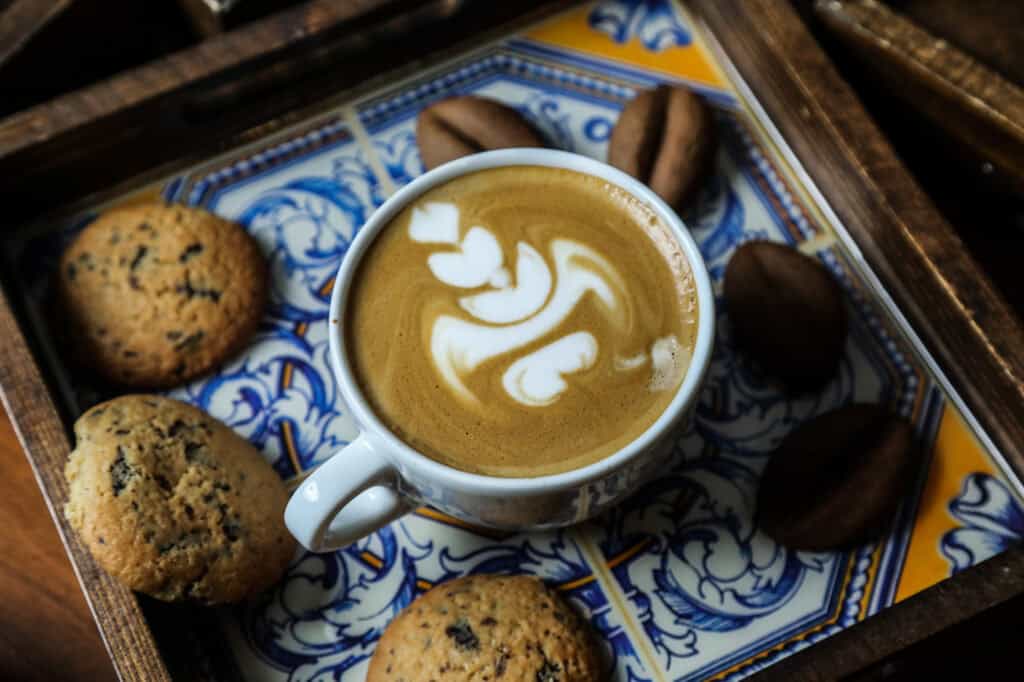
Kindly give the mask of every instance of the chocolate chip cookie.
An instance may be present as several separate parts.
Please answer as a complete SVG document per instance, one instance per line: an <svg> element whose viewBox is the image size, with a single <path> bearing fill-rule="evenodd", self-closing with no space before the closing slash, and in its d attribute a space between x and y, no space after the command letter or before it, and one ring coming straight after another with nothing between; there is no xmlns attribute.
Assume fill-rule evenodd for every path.
<svg viewBox="0 0 1024 682"><path fill-rule="evenodd" d="M413 602L390 624L379 641L367 675L367 682L402 682L492 680L512 682L597 682L605 678L595 640L587 625L561 597L538 579L526 576L469 576L438 585Z"/></svg>
<svg viewBox="0 0 1024 682"><path fill-rule="evenodd" d="M240 226L200 209L155 203L108 210L85 228L63 254L56 289L79 355L103 377L123 385L157 387L174 386L203 373L238 351L255 331L267 304L268 267L256 243Z"/></svg>
<svg viewBox="0 0 1024 682"><path fill-rule="evenodd" d="M205 603L235 602L264 589L279 579L294 554L295 544L282 522L287 495L277 474L248 442L217 420L189 405L159 396L129 395L98 405L81 416L75 424L76 446L65 469L70 495L64 513L101 567L131 588L163 600L193 600Z"/></svg>

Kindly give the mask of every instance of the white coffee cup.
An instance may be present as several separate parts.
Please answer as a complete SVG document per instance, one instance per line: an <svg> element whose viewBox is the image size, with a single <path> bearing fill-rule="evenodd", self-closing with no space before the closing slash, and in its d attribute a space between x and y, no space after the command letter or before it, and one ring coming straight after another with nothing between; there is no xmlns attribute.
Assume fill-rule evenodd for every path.
<svg viewBox="0 0 1024 682"><path fill-rule="evenodd" d="M593 159L562 151L527 148L486 152L456 160L423 174L397 192L373 213L351 244L337 274L330 305L329 338L331 360L344 402L360 428L360 435L311 474L294 493L285 510L286 526L302 545L315 552L339 549L395 520L417 506L427 504L471 524L514 530L527 530L571 525L597 514L629 495L666 465L675 437L691 415L711 358L715 323L714 298L708 274L698 248L679 217L650 189L627 174ZM543 166L561 168L596 176L617 185L649 206L671 229L693 272L699 312L698 330L691 363L671 403L645 432L620 450L594 463L563 473L530 478L504 478L465 472L429 459L396 437L377 417L361 393L346 354L346 339L341 330L358 265L375 238L402 209L432 188L460 176L485 169L511 166Z"/></svg>

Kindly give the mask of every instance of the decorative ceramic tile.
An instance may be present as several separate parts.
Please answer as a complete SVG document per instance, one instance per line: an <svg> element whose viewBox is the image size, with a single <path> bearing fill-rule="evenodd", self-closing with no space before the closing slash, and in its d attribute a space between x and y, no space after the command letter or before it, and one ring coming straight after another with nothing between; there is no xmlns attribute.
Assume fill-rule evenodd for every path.
<svg viewBox="0 0 1024 682"><path fill-rule="evenodd" d="M932 443L942 405L940 393L930 388L919 396L919 375L862 296L855 295L855 282L838 255L830 251L821 256L847 290L851 306L851 331L839 376L815 395L788 400L733 349L725 306L721 304L718 340L709 379L690 430L680 438L675 469L642 489L634 498L597 522L599 533L594 537L629 603L632 618L642 626L661 665L671 679L705 679L716 674L749 672L744 662L784 642L824 635L856 622L891 601L917 499L908 497L888 539L847 553L793 553L759 532L754 520L757 480L769 453L792 428L808 418L849 402L881 402L914 420L926 449ZM715 238L721 227L697 223L693 232L702 245Z"/></svg>
<svg viewBox="0 0 1024 682"><path fill-rule="evenodd" d="M223 610L224 633L247 680L362 680L376 641L393 615L429 586L463 574L499 572L534 574L557 586L581 609L602 636L617 681L740 678L1002 550L1024 537L1024 515L1019 482L1006 476L1001 459L978 435L929 365L925 352L891 310L858 257L841 244L842 226L829 221L799 181L797 161L767 132L772 127L726 78L681 6L664 0L616 0L583 5L525 31L376 92L323 117L149 189L169 199L203 206L244 225L259 241L272 263L273 299L258 336L244 353L209 376L171 393L218 416L255 443L285 479L324 461L357 434L337 394L327 356L327 309L334 275L355 233L386 196L424 171L415 145L414 118L425 105L454 94L472 93L500 100L522 111L556 146L603 160L617 113L637 91L662 81L687 82L714 103L721 143L714 174L684 216L706 260L717 290L732 251L751 238L784 242L822 260L847 294L851 331L838 377L816 393L791 400L733 349L726 307L718 300L718 338L710 374L691 427L679 437L673 468L611 513L572 530L514 535L471 528L431 509L421 509L337 554L299 556L280 585L245 607ZM884 539L844 553L793 552L777 545L756 528L754 504L758 478L768 454L793 427L831 408L856 401L882 402L913 421L929 462ZM45 282L62 245L95 214L91 211L30 240L15 255L35 321L45 318ZM87 383L57 367L57 375L72 387L79 410L96 400Z"/></svg>
<svg viewBox="0 0 1024 682"><path fill-rule="evenodd" d="M355 427L338 397L328 358L327 315L330 291L339 263L359 228L383 199L375 174L344 123L334 118L317 129L262 150L188 183L187 200L243 224L257 239L270 259L272 288L270 310L251 349L209 377L173 392L173 396L201 407L242 433L267 454L284 478L307 469L334 453L356 435Z"/></svg>
<svg viewBox="0 0 1024 682"><path fill-rule="evenodd" d="M972 473L964 480L961 492L948 503L949 513L962 525L944 534L941 541L941 551L952 567L951 572L955 573L974 565L1024 540L1024 506L1010 491L1004 482L993 476L982 473Z"/></svg>
<svg viewBox="0 0 1024 682"><path fill-rule="evenodd" d="M250 675L259 672L258 680L283 677L290 680L361 679L374 645L389 620L418 594L436 584L463 575L483 573L531 574L542 578L569 598L604 637L609 664L621 672L624 679L643 679L647 676L603 588L591 569L574 530L528 535L481 531L450 520L431 510L421 510L335 554L305 554L298 559L281 585L234 614L227 627L237 629L231 639L245 647L235 653L245 657L257 652L262 665L248 667Z"/></svg>

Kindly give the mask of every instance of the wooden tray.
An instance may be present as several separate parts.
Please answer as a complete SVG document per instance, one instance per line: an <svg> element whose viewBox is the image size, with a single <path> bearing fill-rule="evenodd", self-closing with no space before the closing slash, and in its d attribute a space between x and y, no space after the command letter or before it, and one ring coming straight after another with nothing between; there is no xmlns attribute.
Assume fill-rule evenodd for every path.
<svg viewBox="0 0 1024 682"><path fill-rule="evenodd" d="M814 5L817 17L864 63L894 97L898 97L953 141L963 162L981 167L989 185L1018 196L1024 193L1024 89L963 51L929 32L907 17L875 0L818 0ZM1007 36L1013 28L1006 25Z"/></svg>
<svg viewBox="0 0 1024 682"><path fill-rule="evenodd" d="M0 387L119 673L125 680L311 678L317 673L358 680L381 622L353 636L350 621L298 616L282 596L298 579L321 585L331 606L353 570L376 579L397 555L417 568L402 599L444 577L489 567L543 573L587 613L607 640L621 679L688 679L692 676L832 679L862 671L928 636L1024 592L1024 550L1010 548L1022 534L1020 485L1024 464L1024 331L908 176L788 5L767 0L697 0L685 6L617 0L566 7L561 3L484 3L320 0L0 123L0 194L6 208L0 327L6 351L0 360ZM816 398L783 403L774 395L736 404L736 381L750 380L750 370L730 361L726 327L716 375L693 433L684 434L672 489L650 489L609 518L564 533L494 537L422 509L399 526L420 545L377 535L345 554L299 558L284 587L246 607L217 611L164 605L131 594L100 573L59 513L67 496L62 474L73 416L110 390L70 374L52 349L42 312L48 271L65 237L99 207L158 194L241 218L238 206L254 207L255 192L305 191L285 169L311 169L338 151L325 173L341 179L365 211L420 169L414 147L400 144L418 107L455 89L483 92L520 106L560 145L600 157L614 113L636 90L662 80L682 80L706 94L717 107L725 141L716 178L688 220L717 279L735 243L756 236L786 241L818 257L839 277L850 297L856 329L845 376ZM650 500L691 498L672 514L759 552L771 549L747 522L743 533L727 525L751 514L748 487L727 488L743 476L720 475L724 489L707 484L708 476L743 463L755 476L769 447L793 424L836 403L856 399L884 400L914 420L932 457L888 539L850 552L799 558L780 549L741 584L718 575L684 575L681 528L642 522ZM282 434L303 425L295 421L273 442L249 433L285 475L294 475L326 457L332 447ZM754 597L744 606L709 602L686 581L703 577L724 596ZM222 402L201 403L203 381L174 393L231 420ZM422 550L423 538L449 551L447 565ZM284 637L301 624L320 630L310 641ZM304 339L316 329L298 316L288 331ZM331 224L357 230L356 212ZM729 499L738 507L720 517L712 509ZM265 352L260 340L238 363ZM763 432L743 437L737 423ZM654 576L683 576L674 586ZM750 606L770 597L771 610ZM779 588L795 575L806 582ZM338 261L316 264L328 273Z"/></svg>

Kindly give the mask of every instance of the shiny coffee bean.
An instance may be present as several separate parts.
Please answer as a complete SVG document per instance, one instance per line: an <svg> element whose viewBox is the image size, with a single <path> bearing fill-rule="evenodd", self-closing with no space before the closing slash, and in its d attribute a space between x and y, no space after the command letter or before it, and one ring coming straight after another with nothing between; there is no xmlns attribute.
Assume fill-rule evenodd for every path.
<svg viewBox="0 0 1024 682"><path fill-rule="evenodd" d="M828 381L835 374L842 355L847 333L847 316L840 287L827 270L817 261L787 246L764 241L745 243L735 251L726 269L723 287L726 307L737 345L763 369L783 382L787 387L797 391L813 389Z"/></svg>
<svg viewBox="0 0 1024 682"><path fill-rule="evenodd" d="M686 88L663 85L638 95L624 108L611 134L608 156L609 163L642 181L674 208L680 210L711 169L716 145L716 132L711 111L701 98Z"/></svg>
<svg viewBox="0 0 1024 682"><path fill-rule="evenodd" d="M417 120L416 135L422 161L427 171L449 161L483 151L505 148L546 146L543 138L517 111L495 101L473 96L460 96L441 101L421 111Z"/></svg>
<svg viewBox="0 0 1024 682"><path fill-rule="evenodd" d="M781 544L794 549L823 550L847 547L866 540L883 530L899 505L912 482L920 464L920 451L914 444L911 424L876 405L858 404L837 409L806 422L786 437L771 457L762 475L758 496L758 521L762 530Z"/></svg>

